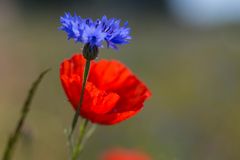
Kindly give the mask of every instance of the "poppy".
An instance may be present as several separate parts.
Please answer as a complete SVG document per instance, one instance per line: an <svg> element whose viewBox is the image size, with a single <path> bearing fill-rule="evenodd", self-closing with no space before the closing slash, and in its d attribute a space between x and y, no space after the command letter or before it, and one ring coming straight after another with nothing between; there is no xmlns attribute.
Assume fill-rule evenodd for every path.
<svg viewBox="0 0 240 160"><path fill-rule="evenodd" d="M145 85L124 65L120 62L115 60L101 60L97 62L91 60L91 66L84 94L83 103L80 109L80 115L94 123L97 123L106 125L110 125L118 123L131 117L137 113L143 108L143 104L146 99L150 97L151 93ZM84 68L86 61L82 54L75 54L72 58L65 60L61 63L60 70L60 77L62 85L69 100L75 110L77 109L80 99L80 94L82 85Z"/></svg>
<svg viewBox="0 0 240 160"><path fill-rule="evenodd" d="M110 150L106 152L102 155L100 160L151 160L151 158L146 154L142 152L136 150L122 149L112 149L114 150Z"/></svg>

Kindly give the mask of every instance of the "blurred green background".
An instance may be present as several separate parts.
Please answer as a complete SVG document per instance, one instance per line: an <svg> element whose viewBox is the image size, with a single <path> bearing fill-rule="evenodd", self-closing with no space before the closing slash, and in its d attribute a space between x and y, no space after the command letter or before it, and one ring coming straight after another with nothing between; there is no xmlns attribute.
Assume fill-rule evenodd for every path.
<svg viewBox="0 0 240 160"><path fill-rule="evenodd" d="M119 59L128 66L149 86L153 95L145 104L145 108L136 116L122 123L112 126L99 126L83 152L82 159L89 160L96 160L99 154L108 149L114 147L136 148L148 153L156 160L240 160L240 154L240 96L240 28L238 20L210 25L203 23L193 23L179 16L167 1L127 0L118 1L108 0L71 1L63 0L0 0L0 89L0 155L2 153L8 137L13 130L28 90L32 82L42 70L51 67L52 71L45 77L38 90L32 105L32 108L24 128L24 133L17 145L13 159L20 160L66 160L68 156L64 129L69 127L73 115L73 111L62 90L59 78L59 65L62 60L70 57L73 53L80 52L81 45L67 40L65 33L59 31L59 18L66 11L76 12L83 17L91 17L95 19L104 15L111 17L118 17L129 22L132 32L133 39L129 45L122 46L119 51L113 51L109 49L101 49L100 58Z"/></svg>

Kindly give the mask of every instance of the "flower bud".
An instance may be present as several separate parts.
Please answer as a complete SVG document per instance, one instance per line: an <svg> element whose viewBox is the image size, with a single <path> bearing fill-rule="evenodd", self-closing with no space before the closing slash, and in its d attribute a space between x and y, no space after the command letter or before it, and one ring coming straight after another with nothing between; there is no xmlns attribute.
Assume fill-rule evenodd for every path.
<svg viewBox="0 0 240 160"><path fill-rule="evenodd" d="M90 43L88 43L84 45L83 51L83 55L85 59L89 60L93 60L97 58L99 51L97 46L96 45L92 46L91 47Z"/></svg>

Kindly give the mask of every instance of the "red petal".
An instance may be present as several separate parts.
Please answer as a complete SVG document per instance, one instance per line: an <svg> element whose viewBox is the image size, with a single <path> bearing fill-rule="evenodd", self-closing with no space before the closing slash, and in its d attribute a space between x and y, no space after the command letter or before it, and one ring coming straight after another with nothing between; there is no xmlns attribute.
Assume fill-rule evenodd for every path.
<svg viewBox="0 0 240 160"><path fill-rule="evenodd" d="M96 63L92 61L91 66L88 82L87 82L84 96L83 105L81 109L81 115L86 118L91 120L93 122L104 124L114 124L122 121L136 114L143 107L143 103L151 94L145 85L126 67L118 61L112 61L102 60ZM75 55L69 60L65 60L61 65L60 74L61 82L69 100L76 110L79 103L82 81L83 73L85 64L85 60L82 55Z"/></svg>
<svg viewBox="0 0 240 160"><path fill-rule="evenodd" d="M117 61L113 61L101 60L100 62L92 64L89 80L93 83L99 88L103 90L114 92L118 94L121 97L117 105L114 109L113 112L122 112L126 111L139 109L143 106L142 104L151 94L150 92L144 84L134 75L132 73L128 68L121 63Z"/></svg>
<svg viewBox="0 0 240 160"><path fill-rule="evenodd" d="M113 108L116 104L119 99L119 96L115 93L110 92L108 93L95 87L91 82L88 82L86 86L85 94L84 95L84 99L83 103L82 110L86 112L100 114L104 114L112 110Z"/></svg>
<svg viewBox="0 0 240 160"><path fill-rule="evenodd" d="M101 158L101 160L150 160L151 158L146 154L136 150L129 150L118 148L120 149L116 149L110 150L106 152L105 152Z"/></svg>

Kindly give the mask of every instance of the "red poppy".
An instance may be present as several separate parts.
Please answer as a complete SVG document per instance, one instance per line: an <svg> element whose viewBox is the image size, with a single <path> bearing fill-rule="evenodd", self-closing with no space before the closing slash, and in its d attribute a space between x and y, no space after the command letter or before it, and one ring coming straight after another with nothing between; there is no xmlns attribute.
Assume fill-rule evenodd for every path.
<svg viewBox="0 0 240 160"><path fill-rule="evenodd" d="M151 158L147 155L146 154L139 151L134 150L118 149L115 149L108 151L105 153L103 155L100 160L151 160Z"/></svg>
<svg viewBox="0 0 240 160"><path fill-rule="evenodd" d="M94 123L109 125L117 123L122 121L136 114L143 106L144 101L148 98L151 94L147 87L125 66L121 63L115 60L107 61L109 60L101 60L97 62L91 61L91 66L88 79L85 90L84 96L83 103L80 110L80 115L85 118L88 119ZM86 62L82 55L83 54L75 54L71 59L65 60L62 62L60 70L60 78L64 89L66 94L74 109L76 109L79 103L83 77L84 67Z"/></svg>

